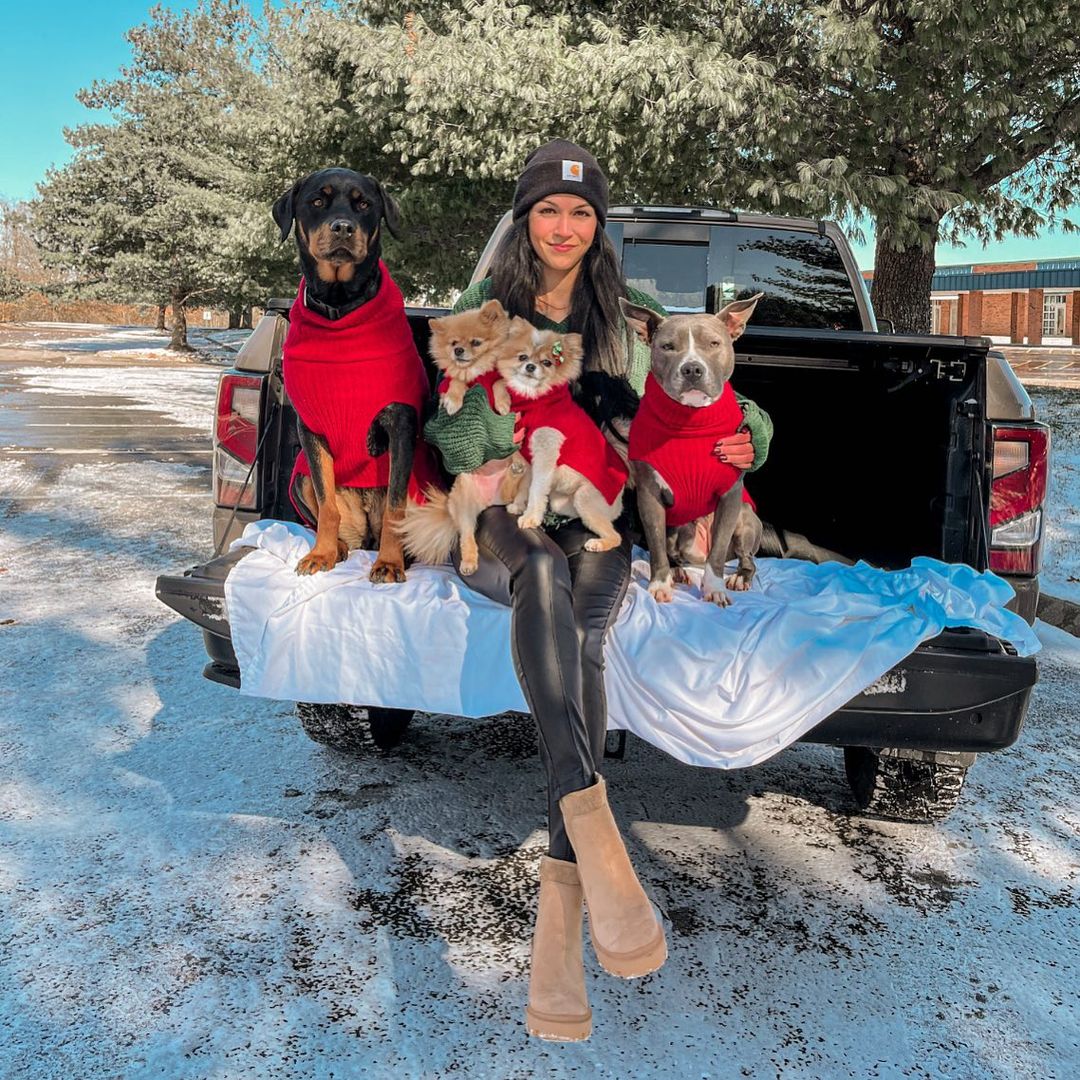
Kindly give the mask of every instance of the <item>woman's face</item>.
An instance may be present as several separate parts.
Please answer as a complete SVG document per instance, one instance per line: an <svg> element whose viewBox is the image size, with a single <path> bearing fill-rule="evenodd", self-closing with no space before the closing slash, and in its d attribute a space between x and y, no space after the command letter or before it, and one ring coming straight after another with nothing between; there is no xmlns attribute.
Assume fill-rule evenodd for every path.
<svg viewBox="0 0 1080 1080"><path fill-rule="evenodd" d="M594 240L598 224L595 210L589 202L575 195L555 194L540 200L531 207L528 217L529 240L540 261L548 268L565 272L573 269L581 262Z"/></svg>

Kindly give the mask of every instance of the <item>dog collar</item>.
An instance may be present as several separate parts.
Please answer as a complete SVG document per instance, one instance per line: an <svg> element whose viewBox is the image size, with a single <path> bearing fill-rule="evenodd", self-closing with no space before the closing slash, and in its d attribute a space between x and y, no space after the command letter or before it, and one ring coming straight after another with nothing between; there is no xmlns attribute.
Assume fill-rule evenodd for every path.
<svg viewBox="0 0 1080 1080"><path fill-rule="evenodd" d="M384 269L381 260L376 266L374 273L370 275L369 283L358 297L347 304L339 306L330 305L310 295L307 281L304 279L303 304L307 309L331 321L338 321L375 298L381 288Z"/></svg>

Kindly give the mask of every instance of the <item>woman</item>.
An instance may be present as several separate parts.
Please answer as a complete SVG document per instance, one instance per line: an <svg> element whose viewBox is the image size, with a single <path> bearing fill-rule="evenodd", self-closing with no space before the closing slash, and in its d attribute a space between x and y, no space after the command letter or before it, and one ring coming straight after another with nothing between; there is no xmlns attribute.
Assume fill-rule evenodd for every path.
<svg viewBox="0 0 1080 1080"><path fill-rule="evenodd" d="M626 514L615 524L624 539L620 547L600 554L583 550L592 534L578 519L547 518L544 529L523 529L503 507L484 511L478 524L479 570L467 579L469 586L512 607L512 653L522 688L538 726L540 751L549 787L549 854L541 859L539 903L533 941L527 1025L530 1034L561 1040L587 1039L591 1028L582 961L582 898L589 908L591 935L600 964L613 974L633 978L657 969L667 958L663 927L636 876L611 813L597 765L603 758L607 721L602 652L604 637L619 608L630 578L630 525ZM648 372L649 352L629 334L618 305L620 295L666 314L654 298L626 286L614 248L604 232L609 184L592 154L566 140L555 140L530 154L514 192L512 228L494 258L491 277L471 287L460 298L454 311L473 309L495 296L511 315L522 316L540 328L582 333L586 356L581 403L603 422L631 411ZM751 402L743 402L749 431L721 441L715 451L741 469L755 464L755 442L763 461L772 424ZM453 422L436 425L435 444L450 451L452 440L440 437Z"/></svg>

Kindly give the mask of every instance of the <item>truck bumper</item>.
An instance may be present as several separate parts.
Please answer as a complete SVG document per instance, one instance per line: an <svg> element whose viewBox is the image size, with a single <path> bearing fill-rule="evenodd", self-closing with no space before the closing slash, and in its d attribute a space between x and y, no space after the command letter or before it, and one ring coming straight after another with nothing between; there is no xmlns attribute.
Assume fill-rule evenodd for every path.
<svg viewBox="0 0 1080 1080"><path fill-rule="evenodd" d="M240 688L240 672L232 645L225 599L224 582L233 566L253 549L244 547L203 565L194 567L181 574L158 576L154 593L160 601L201 629L209 661L203 670L204 677L234 688Z"/></svg>
<svg viewBox="0 0 1080 1080"><path fill-rule="evenodd" d="M1009 746L1019 738L1031 691L1039 676L1036 658L1012 655L997 641L980 632L951 630L924 644L893 669L808 733L803 741L827 744L964 752L984 752Z"/></svg>

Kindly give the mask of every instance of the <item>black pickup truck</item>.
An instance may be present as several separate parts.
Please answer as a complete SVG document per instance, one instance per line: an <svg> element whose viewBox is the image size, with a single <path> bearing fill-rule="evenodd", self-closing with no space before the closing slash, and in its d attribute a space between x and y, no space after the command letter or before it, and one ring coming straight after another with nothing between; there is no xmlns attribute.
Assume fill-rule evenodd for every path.
<svg viewBox="0 0 1080 1080"><path fill-rule="evenodd" d="M1002 356L984 338L881 334L847 239L834 223L678 207L615 207L609 212L607 228L630 283L655 295L671 311L715 310L737 296L766 293L738 346L734 385L771 414L776 429L767 466L752 477L752 491L762 517L837 553L887 568L903 568L918 554L993 570L1010 580L1016 591L1015 607L1030 623L1037 605L1042 523L1049 453L1048 428L1036 421L1030 399ZM903 820L938 820L952 808L976 753L1008 747L1019 736L1038 665L980 630L942 632L807 734L804 741L841 746L856 805L868 813ZM209 657L204 676L235 688L241 682L224 605L224 579L246 550L219 555L248 522L262 518L296 520L285 490L298 447L294 413L284 393L280 361L290 302L273 301L219 384L214 439L215 559L157 580L157 597L201 628ZM402 738L411 712L297 703L307 734L342 750L358 750L368 737L386 749ZM412 308L408 315L421 356L427 357L428 319L444 310ZM483 278L510 215L500 222L478 262L473 281Z"/></svg>

